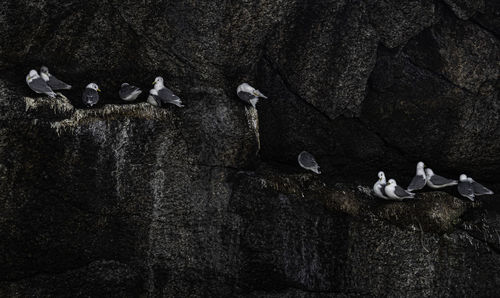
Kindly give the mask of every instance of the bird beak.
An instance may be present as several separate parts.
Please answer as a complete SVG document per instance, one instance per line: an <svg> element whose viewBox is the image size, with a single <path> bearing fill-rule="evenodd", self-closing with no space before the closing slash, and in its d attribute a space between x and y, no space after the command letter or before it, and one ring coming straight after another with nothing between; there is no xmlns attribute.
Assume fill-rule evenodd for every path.
<svg viewBox="0 0 500 298"><path fill-rule="evenodd" d="M383 180L381 179L383 178L379 178L379 181Z"/></svg>
<svg viewBox="0 0 500 298"><path fill-rule="evenodd" d="M155 81L151 84L153 85L157 82Z"/></svg>
<svg viewBox="0 0 500 298"><path fill-rule="evenodd" d="M98 88L97 91L100 92L101 92L101 89Z"/></svg>

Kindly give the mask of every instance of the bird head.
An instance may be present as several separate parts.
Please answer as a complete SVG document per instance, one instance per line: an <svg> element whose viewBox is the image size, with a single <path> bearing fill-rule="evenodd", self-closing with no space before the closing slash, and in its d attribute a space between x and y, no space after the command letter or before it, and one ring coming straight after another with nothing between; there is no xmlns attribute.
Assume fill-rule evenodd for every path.
<svg viewBox="0 0 500 298"><path fill-rule="evenodd" d="M92 89L96 91L101 92L101 91L98 86L98 85L94 83L91 83L87 85L86 88Z"/></svg>
<svg viewBox="0 0 500 298"><path fill-rule="evenodd" d="M461 174L459 178L459 179L461 182L465 182L468 181L468 178L466 174Z"/></svg>
<svg viewBox="0 0 500 298"><path fill-rule="evenodd" d="M44 66L42 66L40 70L40 73L43 73L49 75L49 72L48 67Z"/></svg>
<svg viewBox="0 0 500 298"><path fill-rule="evenodd" d="M34 79L39 77L39 75L37 71L33 69L31 70L30 70L29 74L28 74L26 79L31 82Z"/></svg>
<svg viewBox="0 0 500 298"><path fill-rule="evenodd" d="M383 171L379 171L378 174L379 181L385 181L386 177L385 179L385 173Z"/></svg>
<svg viewBox="0 0 500 298"><path fill-rule="evenodd" d="M153 85L159 84L163 84L164 81L162 77L161 76L157 76L159 77L156 77L153 83Z"/></svg>

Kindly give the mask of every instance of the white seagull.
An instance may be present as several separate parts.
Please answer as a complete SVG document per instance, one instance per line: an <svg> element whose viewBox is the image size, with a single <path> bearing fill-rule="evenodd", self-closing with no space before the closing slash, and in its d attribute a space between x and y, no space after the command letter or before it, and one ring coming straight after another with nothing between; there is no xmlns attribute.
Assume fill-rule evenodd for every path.
<svg viewBox="0 0 500 298"><path fill-rule="evenodd" d="M251 86L247 83L241 83L237 88L237 94L240 99L245 102L250 104L255 108L256 105L259 99L259 98L263 98L267 99L268 98L264 95L258 90Z"/></svg>
<svg viewBox="0 0 500 298"><path fill-rule="evenodd" d="M180 98L176 95L169 89L164 86L164 82L163 78L159 76L160 77L156 77L153 83L155 88L150 90L150 95L148 98L148 103L156 106L160 106L167 103L175 105L179 107L184 107Z"/></svg>
<svg viewBox="0 0 500 298"><path fill-rule="evenodd" d="M455 185L457 185L459 181L450 179L434 174L433 170L429 168L428 168L424 171L426 172L427 180L427 185L433 189L437 189Z"/></svg>
<svg viewBox="0 0 500 298"><path fill-rule="evenodd" d="M401 187L397 185L396 181L394 179L390 179L385 187L385 193L388 198L392 200L396 200L400 201L407 198L414 198L415 194L409 192Z"/></svg>
<svg viewBox="0 0 500 298"><path fill-rule="evenodd" d="M418 162L416 168L416 174L412 180L407 188L407 190L411 192L413 191L422 189L426 185L427 181L427 178L424 170L424 166L425 166L423 162Z"/></svg>
<svg viewBox="0 0 500 298"><path fill-rule="evenodd" d="M387 183L386 180L385 173L382 171L381 170L378 174L379 179L377 181L373 186L373 190L376 196L383 199L389 199L385 194L385 187Z"/></svg>
<svg viewBox="0 0 500 298"><path fill-rule="evenodd" d="M26 81L29 87L35 92L39 94L42 93L47 95L52 98L56 98L56 94L54 92L40 76L36 70L32 69L26 77Z"/></svg>
<svg viewBox="0 0 500 298"><path fill-rule="evenodd" d="M40 74L42 78L49 86L53 90L68 90L72 88L72 86L66 83L61 81L51 74L46 66L42 66L40 70Z"/></svg>
<svg viewBox="0 0 500 298"><path fill-rule="evenodd" d="M133 101L142 93L141 89L135 86L131 85L127 83L123 83L119 91L119 95L122 100L127 101Z"/></svg>
<svg viewBox="0 0 500 298"><path fill-rule="evenodd" d="M299 165L305 169L312 171L317 174L321 174L320 170L318 169L320 168L313 155L309 153L306 151L302 151L298 156L298 161Z"/></svg>
<svg viewBox="0 0 500 298"><path fill-rule="evenodd" d="M91 107L96 104L99 100L99 96L98 92L100 92L101 91L96 83L89 83L86 87L84 91L83 90L82 99L83 103Z"/></svg>

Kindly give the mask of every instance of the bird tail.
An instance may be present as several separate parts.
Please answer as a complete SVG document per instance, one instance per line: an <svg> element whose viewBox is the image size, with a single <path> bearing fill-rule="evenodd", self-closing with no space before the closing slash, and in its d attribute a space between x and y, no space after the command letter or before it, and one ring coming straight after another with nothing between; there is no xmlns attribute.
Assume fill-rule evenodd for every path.
<svg viewBox="0 0 500 298"><path fill-rule="evenodd" d="M184 107L184 105L183 105L181 100L180 99L178 100L173 100L171 103L179 107Z"/></svg>

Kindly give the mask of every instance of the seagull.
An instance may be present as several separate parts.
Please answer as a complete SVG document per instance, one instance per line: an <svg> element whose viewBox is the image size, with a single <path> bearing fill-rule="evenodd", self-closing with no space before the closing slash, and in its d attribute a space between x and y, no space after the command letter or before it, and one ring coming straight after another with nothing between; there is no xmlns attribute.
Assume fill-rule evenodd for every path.
<svg viewBox="0 0 500 298"><path fill-rule="evenodd" d="M148 102L156 106L160 106L167 103L173 104L179 107L184 107L180 98L176 95L169 89L164 86L164 81L162 77L156 77L153 83L154 85L154 89L151 89L150 92L151 98L156 100L150 101L148 97ZM156 101L156 104L152 103Z"/></svg>
<svg viewBox="0 0 500 298"><path fill-rule="evenodd" d="M432 188L437 189L455 185L459 184L458 183L458 181L446 178L443 177L435 174L434 173L431 168L428 168L424 171L426 172L427 180L427 185Z"/></svg>
<svg viewBox="0 0 500 298"><path fill-rule="evenodd" d="M380 198L385 199L389 199L385 194L386 179L385 175L383 171L380 171L378 174L379 179L377 181L374 185L373 188L375 195Z"/></svg>
<svg viewBox="0 0 500 298"><path fill-rule="evenodd" d="M237 94L239 98L245 102L250 104L255 108L260 96L261 97L267 99L267 97L265 96L258 90L246 83L241 83L237 88Z"/></svg>
<svg viewBox="0 0 500 298"><path fill-rule="evenodd" d="M385 193L387 197L391 200L398 200L400 201L406 198L414 198L415 194L412 193L408 191L397 185L396 181L394 179L390 179L385 187Z"/></svg>
<svg viewBox="0 0 500 298"><path fill-rule="evenodd" d="M423 162L418 162L416 168L416 174L412 180L407 188L407 190L411 192L416 190L420 190L421 189L426 185L427 179L424 169L424 165L425 166Z"/></svg>
<svg viewBox="0 0 500 298"><path fill-rule="evenodd" d="M91 83L86 86L82 96L83 103L87 105L92 107L94 105L99 101L99 96L98 92L102 91L98 88L98 85L94 83Z"/></svg>
<svg viewBox="0 0 500 298"><path fill-rule="evenodd" d="M468 181L471 183L473 192L475 196L487 195L491 195L495 193L489 189L478 183L473 179L471 177L467 177Z"/></svg>
<svg viewBox="0 0 500 298"><path fill-rule="evenodd" d="M26 77L26 81L29 87L35 92L39 94L42 93L47 95L52 98L56 98L56 94L54 92L40 76L36 70L32 69Z"/></svg>
<svg viewBox="0 0 500 298"><path fill-rule="evenodd" d="M72 86L61 81L51 74L50 74L48 69L46 66L42 66L40 70L40 73L42 78L52 89L53 90L68 90L72 88Z"/></svg>
<svg viewBox="0 0 500 298"><path fill-rule="evenodd" d="M301 167L305 169L310 170L317 174L321 174L320 170L319 172L319 168L320 168L313 155L305 151L302 151L298 156L298 162Z"/></svg>
<svg viewBox="0 0 500 298"><path fill-rule="evenodd" d="M142 93L142 90L136 86L130 85L127 83L123 83L119 91L119 95L122 100L127 101L132 101L136 100L138 96Z"/></svg>
<svg viewBox="0 0 500 298"><path fill-rule="evenodd" d="M461 174L459 178L458 186L457 188L460 195L467 198L473 202L475 197L472 184L468 177L464 174Z"/></svg>

